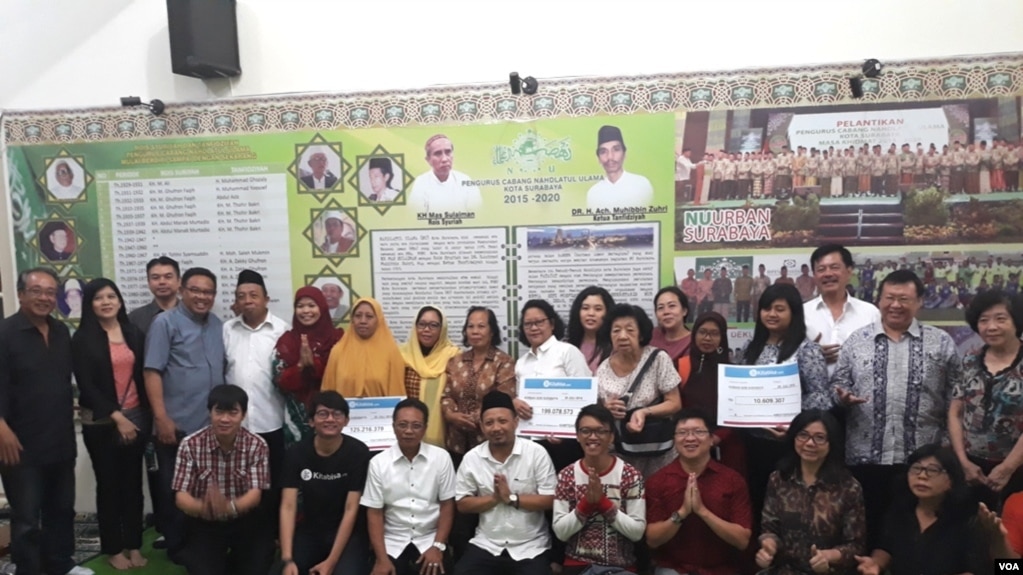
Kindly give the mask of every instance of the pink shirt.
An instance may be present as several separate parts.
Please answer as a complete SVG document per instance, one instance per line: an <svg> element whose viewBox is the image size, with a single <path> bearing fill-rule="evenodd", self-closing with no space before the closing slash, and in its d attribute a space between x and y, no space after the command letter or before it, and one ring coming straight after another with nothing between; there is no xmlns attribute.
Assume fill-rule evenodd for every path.
<svg viewBox="0 0 1023 575"><path fill-rule="evenodd" d="M111 359L113 370L116 394L120 403L120 409L130 409L140 406L137 385L133 380L135 360L135 354L125 342L117 343L110 342L110 349Z"/></svg>

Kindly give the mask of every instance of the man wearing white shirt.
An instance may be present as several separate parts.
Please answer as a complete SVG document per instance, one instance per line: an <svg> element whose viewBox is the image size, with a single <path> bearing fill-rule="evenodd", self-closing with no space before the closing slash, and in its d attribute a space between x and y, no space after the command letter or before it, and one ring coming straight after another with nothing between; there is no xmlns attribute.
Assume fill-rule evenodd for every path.
<svg viewBox="0 0 1023 575"><path fill-rule="evenodd" d="M550 575L551 569L546 551L550 548L550 535L544 512L552 508L556 487L556 477L550 458L541 446L527 440L516 438L517 418L511 397L499 391L492 391L483 398L481 404L481 427L488 440L466 454L458 470L455 489L458 510L463 513L480 515L479 526L465 553L456 566L454 575L477 575L483 573L513 573L517 575Z"/></svg>
<svg viewBox="0 0 1023 575"><path fill-rule="evenodd" d="M692 195L691 180L692 172L696 167L691 158L691 148L684 148L677 157L676 162L676 199L680 201L692 201Z"/></svg>
<svg viewBox="0 0 1023 575"><path fill-rule="evenodd" d="M852 255L845 247L835 244L827 244L816 249L811 256L811 267L819 296L804 303L804 313L808 338L819 344L825 356L829 375L833 373L842 344L857 329L880 320L880 312L873 304L850 296L847 289L854 265Z"/></svg>
<svg viewBox="0 0 1023 575"><path fill-rule="evenodd" d="M271 490L263 495L260 507L268 514L276 513L278 507L281 474L285 449L283 432L284 400L272 382L272 359L277 341L290 327L288 323L270 313L268 307L269 300L262 274L247 269L240 272L235 293L235 300L242 310L241 314L224 323L223 331L226 365L225 382L244 389L248 397L248 408L244 426L264 439L269 449L269 463L271 475ZM274 516L267 518L272 526Z"/></svg>
<svg viewBox="0 0 1023 575"><path fill-rule="evenodd" d="M590 188L587 194L587 207L591 209L611 209L625 207L647 207L653 204L653 187L647 178L624 171L624 164L626 157L626 147L619 127L605 125L598 132L598 141L597 156L605 172L605 178Z"/></svg>
<svg viewBox="0 0 1023 575"><path fill-rule="evenodd" d="M427 161L432 170L417 177L414 182L409 197L409 204L419 213L430 212L434 213L475 211L481 207L482 201L479 188L471 184L471 178L465 174L453 170L453 145L449 138L442 134L436 134L427 141L425 147Z"/></svg>
<svg viewBox="0 0 1023 575"><path fill-rule="evenodd" d="M48 181L48 190L59 200L73 200L78 198L84 189L83 185L78 183L74 182L74 173L70 165L65 160L60 160L55 163L53 173L55 176L55 181L52 180Z"/></svg>
<svg viewBox="0 0 1023 575"><path fill-rule="evenodd" d="M321 217L324 223L325 239L320 245L321 251L327 254L342 254L348 252L356 242L355 224L348 215L339 210L326 210Z"/></svg>
<svg viewBox="0 0 1023 575"><path fill-rule="evenodd" d="M436 575L450 570L445 560L448 539L454 519L455 473L450 456L445 450L423 442L429 414L427 406L417 398L407 398L396 405L393 417L393 427L397 442L370 462L361 505L367 508L368 533L376 558L373 574L378 575Z"/></svg>

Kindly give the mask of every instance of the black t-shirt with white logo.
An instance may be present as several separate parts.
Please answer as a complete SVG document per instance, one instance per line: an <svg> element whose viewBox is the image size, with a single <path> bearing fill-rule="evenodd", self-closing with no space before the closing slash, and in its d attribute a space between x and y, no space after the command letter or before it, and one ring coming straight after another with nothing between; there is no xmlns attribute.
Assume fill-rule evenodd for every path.
<svg viewBox="0 0 1023 575"><path fill-rule="evenodd" d="M332 455L324 457L317 454L314 445L314 437L308 437L288 449L285 458L283 488L295 488L299 490L298 511L298 522L302 528L322 532L333 532L339 527L348 495L352 491L361 493L364 488L370 456L370 451L364 443L353 437L344 435L341 447Z"/></svg>

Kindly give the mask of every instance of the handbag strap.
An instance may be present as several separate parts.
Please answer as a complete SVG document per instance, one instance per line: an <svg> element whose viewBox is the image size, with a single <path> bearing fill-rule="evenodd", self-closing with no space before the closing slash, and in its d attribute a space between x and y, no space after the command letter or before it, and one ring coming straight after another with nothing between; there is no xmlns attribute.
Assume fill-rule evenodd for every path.
<svg viewBox="0 0 1023 575"><path fill-rule="evenodd" d="M632 395L655 360L663 350L655 347L654 349L637 374L627 392L628 395Z"/></svg>

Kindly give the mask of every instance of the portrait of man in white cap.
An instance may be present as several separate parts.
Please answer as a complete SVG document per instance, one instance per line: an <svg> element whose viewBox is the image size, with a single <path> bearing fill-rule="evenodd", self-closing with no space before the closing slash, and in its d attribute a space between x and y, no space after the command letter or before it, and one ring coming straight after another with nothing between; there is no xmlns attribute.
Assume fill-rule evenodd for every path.
<svg viewBox="0 0 1023 575"><path fill-rule="evenodd" d="M47 188L54 197L59 200L75 200L81 195L84 189L84 175L78 162L61 159L54 162L47 171Z"/></svg>
<svg viewBox="0 0 1023 575"><path fill-rule="evenodd" d="M356 226L350 216L339 210L326 210L318 217L323 223L325 234L325 238L319 246L322 251L327 254L341 254L346 253L356 244Z"/></svg>
<svg viewBox="0 0 1023 575"><path fill-rule="evenodd" d="M587 194L587 207L591 209L612 209L618 207L645 207L653 204L653 187L646 177L625 171L626 148L621 131L617 126L604 125L598 130L598 145L596 154L605 172L605 177L590 188Z"/></svg>
<svg viewBox="0 0 1023 575"><path fill-rule="evenodd" d="M310 146L303 156L305 165L309 167L307 171L303 169L304 174L300 179L307 188L313 190L325 190L333 188L339 179L330 168L339 162L337 155L334 151L324 146Z"/></svg>
<svg viewBox="0 0 1023 575"><path fill-rule="evenodd" d="M367 172L369 185L369 189L364 185L360 186L362 194L373 203L387 203L395 201L400 191L394 187L394 180L395 176L392 159L385 157L375 157L369 159Z"/></svg>
<svg viewBox="0 0 1023 575"><path fill-rule="evenodd" d="M454 146L449 138L442 134L436 134L427 140L425 147L426 161L431 165L431 170L417 177L414 182L409 197L409 204L418 212L431 212L436 213L470 211L475 211L481 207L482 201L479 188L470 184L472 178L453 169Z"/></svg>
<svg viewBox="0 0 1023 575"><path fill-rule="evenodd" d="M313 286L319 288L323 294L326 301L331 318L335 321L340 321L349 310L348 295L342 283L338 278L320 278L313 283Z"/></svg>
<svg viewBox="0 0 1023 575"><path fill-rule="evenodd" d="M63 288L63 298L61 309L66 317L70 319L81 319L83 299L83 288L81 280L70 278L65 281Z"/></svg>

